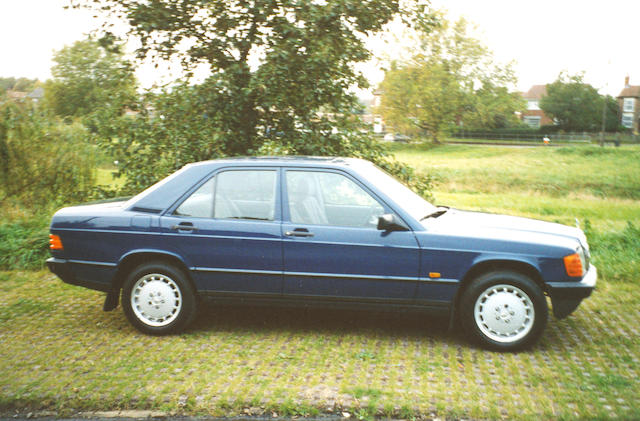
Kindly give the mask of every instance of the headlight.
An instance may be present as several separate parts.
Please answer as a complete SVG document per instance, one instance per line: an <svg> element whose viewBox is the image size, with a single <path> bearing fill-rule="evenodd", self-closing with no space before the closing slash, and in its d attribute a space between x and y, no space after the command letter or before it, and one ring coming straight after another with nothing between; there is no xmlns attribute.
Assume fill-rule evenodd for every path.
<svg viewBox="0 0 640 421"><path fill-rule="evenodd" d="M584 275L587 271L589 267L589 254L588 250L580 246L578 250L578 254L580 258L582 267L582 275Z"/></svg>

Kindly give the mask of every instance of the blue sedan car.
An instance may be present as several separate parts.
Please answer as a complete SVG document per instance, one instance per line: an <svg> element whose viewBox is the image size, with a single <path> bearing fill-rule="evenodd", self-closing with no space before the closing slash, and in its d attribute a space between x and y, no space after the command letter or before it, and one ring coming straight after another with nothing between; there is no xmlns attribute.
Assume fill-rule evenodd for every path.
<svg viewBox="0 0 640 421"><path fill-rule="evenodd" d="M52 258L47 261L49 268L65 282L107 292L104 310L116 309L119 298L127 318L138 329L151 335L181 332L194 318L200 297L220 302L262 303L423 310L448 315L452 326L457 320L474 340L494 350L517 350L531 346L541 336L548 318L548 295L556 318L566 318L595 287L597 270L589 261L589 248L583 232L578 228L517 217L463 211L434 206L371 163L360 159L299 157L221 159L190 164L128 201L70 207L59 210L53 217L50 229Z"/></svg>

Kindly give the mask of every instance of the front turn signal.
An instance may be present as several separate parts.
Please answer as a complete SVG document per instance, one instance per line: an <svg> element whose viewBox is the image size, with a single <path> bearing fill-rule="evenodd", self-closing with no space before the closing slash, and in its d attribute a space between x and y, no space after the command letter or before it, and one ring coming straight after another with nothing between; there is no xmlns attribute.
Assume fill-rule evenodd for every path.
<svg viewBox="0 0 640 421"><path fill-rule="evenodd" d="M578 253L575 253L564 257L564 263L566 271L568 276L575 277L581 277L583 274L583 270L582 263L580 257Z"/></svg>
<svg viewBox="0 0 640 421"><path fill-rule="evenodd" d="M49 235L49 239L50 249L53 250L63 250L63 247L61 239L58 235L50 234Z"/></svg>

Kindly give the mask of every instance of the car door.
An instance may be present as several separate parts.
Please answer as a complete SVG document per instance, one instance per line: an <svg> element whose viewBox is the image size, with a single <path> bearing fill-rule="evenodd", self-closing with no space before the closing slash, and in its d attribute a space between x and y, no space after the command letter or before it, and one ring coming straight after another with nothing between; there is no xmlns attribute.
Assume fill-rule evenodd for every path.
<svg viewBox="0 0 640 421"><path fill-rule="evenodd" d="M392 211L354 178L340 171L289 168L284 170L283 178L284 220L282 224L284 268L284 295L344 301L383 301L391 303L408 303L414 298L419 274L419 246L412 231L385 232L377 229L378 216Z"/></svg>
<svg viewBox="0 0 640 421"><path fill-rule="evenodd" d="M279 296L282 288L282 263L280 203L278 184L278 170L273 168L222 169L203 183L191 194L161 218L161 229L168 247L178 250L190 268L198 290L227 295Z"/></svg>

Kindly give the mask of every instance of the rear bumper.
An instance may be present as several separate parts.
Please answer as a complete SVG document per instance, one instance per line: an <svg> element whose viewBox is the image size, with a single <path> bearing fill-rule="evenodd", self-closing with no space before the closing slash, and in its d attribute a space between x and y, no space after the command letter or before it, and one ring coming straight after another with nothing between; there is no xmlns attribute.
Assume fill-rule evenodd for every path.
<svg viewBox="0 0 640 421"><path fill-rule="evenodd" d="M597 278L597 270L595 266L591 265L581 281L577 282L547 282L548 292L551 297L554 315L559 319L565 318L573 312L578 307L582 300L590 296L596 286Z"/></svg>
<svg viewBox="0 0 640 421"><path fill-rule="evenodd" d="M52 258L47 259L46 263L50 271L56 275L64 282L73 285L80 286L95 290L106 292L110 291L110 284L83 279L79 279L74 273L72 266L72 263L65 259L61 259L52 257Z"/></svg>

